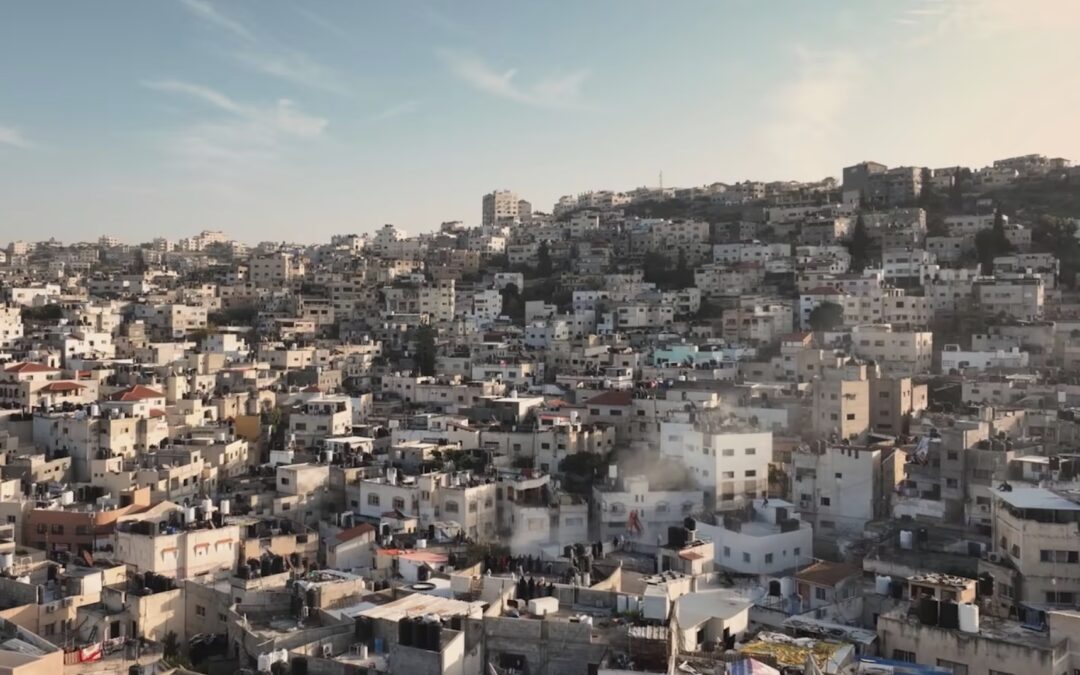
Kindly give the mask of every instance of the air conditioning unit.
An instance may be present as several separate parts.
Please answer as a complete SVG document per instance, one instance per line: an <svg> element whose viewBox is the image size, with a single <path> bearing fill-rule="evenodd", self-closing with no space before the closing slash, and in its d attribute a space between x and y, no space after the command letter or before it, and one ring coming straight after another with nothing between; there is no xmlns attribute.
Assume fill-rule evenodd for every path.
<svg viewBox="0 0 1080 675"><path fill-rule="evenodd" d="M322 652L323 658L330 659L333 655L333 649L331 644L322 644Z"/></svg>
<svg viewBox="0 0 1080 675"><path fill-rule="evenodd" d="M989 552L986 557L989 562L995 564L999 564L1003 561L1003 556L999 553L995 552Z"/></svg>
<svg viewBox="0 0 1080 675"><path fill-rule="evenodd" d="M67 597L62 599L62 606L65 607L69 607L73 606L74 598L70 597Z"/></svg>
<svg viewBox="0 0 1080 675"><path fill-rule="evenodd" d="M51 604L46 606L46 613L54 613L57 607L53 604Z"/></svg>

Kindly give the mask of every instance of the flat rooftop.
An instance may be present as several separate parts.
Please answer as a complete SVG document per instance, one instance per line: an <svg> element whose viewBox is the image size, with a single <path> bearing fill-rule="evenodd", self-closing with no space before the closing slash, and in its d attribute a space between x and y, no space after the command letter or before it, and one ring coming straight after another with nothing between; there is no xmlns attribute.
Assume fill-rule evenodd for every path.
<svg viewBox="0 0 1080 675"><path fill-rule="evenodd" d="M1011 491L996 490L995 495L1013 507L1021 509L1033 509L1055 511L1080 511L1080 504L1046 488L1034 487L1013 487Z"/></svg>

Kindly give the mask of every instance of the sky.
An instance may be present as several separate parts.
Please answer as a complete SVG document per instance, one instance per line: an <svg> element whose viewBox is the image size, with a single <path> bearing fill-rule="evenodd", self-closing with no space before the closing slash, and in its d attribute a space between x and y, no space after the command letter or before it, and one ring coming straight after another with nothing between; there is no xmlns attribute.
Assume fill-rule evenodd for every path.
<svg viewBox="0 0 1080 675"><path fill-rule="evenodd" d="M389 222L412 234L429 231L448 219L478 224L483 193L510 188L546 212L559 196L594 189L626 190L646 185L688 186L743 180L815 179L839 175L843 166L870 159L891 165L982 166L999 157L1036 152L1080 160L1080 6L1075 0L888 0L773 2L750 0L428 1L306 0L36 0L0 2L0 243L11 239L85 241L107 234L134 243L215 229L245 241L325 242L333 234L370 232Z"/></svg>

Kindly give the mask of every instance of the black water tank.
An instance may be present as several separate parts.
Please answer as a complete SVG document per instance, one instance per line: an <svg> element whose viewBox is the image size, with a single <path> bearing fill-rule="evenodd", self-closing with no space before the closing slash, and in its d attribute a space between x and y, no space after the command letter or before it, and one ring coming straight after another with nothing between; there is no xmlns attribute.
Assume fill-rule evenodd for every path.
<svg viewBox="0 0 1080 675"><path fill-rule="evenodd" d="M425 565L422 566L417 569L417 575L418 581L425 582L430 579L431 572L430 568Z"/></svg>
<svg viewBox="0 0 1080 675"><path fill-rule="evenodd" d="M938 625L939 605L938 601L930 597L923 597L918 600L917 614L920 621L923 625L932 626Z"/></svg>
<svg viewBox="0 0 1080 675"><path fill-rule="evenodd" d="M417 648L424 649L425 641L425 628L424 621L418 617L413 620L411 625L412 635L412 645Z"/></svg>
<svg viewBox="0 0 1080 675"><path fill-rule="evenodd" d="M308 665L307 658L301 656L299 657L294 657L291 663L292 667L291 671L293 675L308 675Z"/></svg>
<svg viewBox="0 0 1080 675"><path fill-rule="evenodd" d="M684 519L684 527L687 531L692 532L696 531L696 521L693 517L688 517Z"/></svg>
<svg viewBox="0 0 1080 675"><path fill-rule="evenodd" d="M676 526L668 526L668 546L674 548L682 548L686 543L686 532L684 528Z"/></svg>
<svg viewBox="0 0 1080 675"><path fill-rule="evenodd" d="M959 618L958 605L954 602L940 602L939 609L938 625L943 628L955 629L959 629Z"/></svg>
<svg viewBox="0 0 1080 675"><path fill-rule="evenodd" d="M441 634L442 626L440 621L433 621L425 624L426 632L426 649L435 652L440 652L441 643Z"/></svg>
<svg viewBox="0 0 1080 675"><path fill-rule="evenodd" d="M398 621L398 643L402 646L413 646L413 621L407 617Z"/></svg>

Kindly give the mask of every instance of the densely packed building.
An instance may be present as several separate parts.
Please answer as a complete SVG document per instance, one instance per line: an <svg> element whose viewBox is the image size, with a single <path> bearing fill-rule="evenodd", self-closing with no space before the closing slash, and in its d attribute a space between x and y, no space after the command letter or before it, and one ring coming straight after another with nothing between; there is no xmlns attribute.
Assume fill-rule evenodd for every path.
<svg viewBox="0 0 1080 675"><path fill-rule="evenodd" d="M406 233L392 225L318 244L241 243L218 231L133 245L108 235L90 243L10 241L0 264L0 664L13 674L153 669L160 659L202 672L478 674L709 673L746 667L824 674L875 672L969 675L1068 675L1080 667L1080 325L1078 214L1055 212L1053 194L1077 195L1080 174L1064 160L1033 155L1000 160L983 169L896 167L866 161L843 169L841 180L592 191L560 198L548 215L507 189L483 196L479 225L445 222L432 232Z"/></svg>

